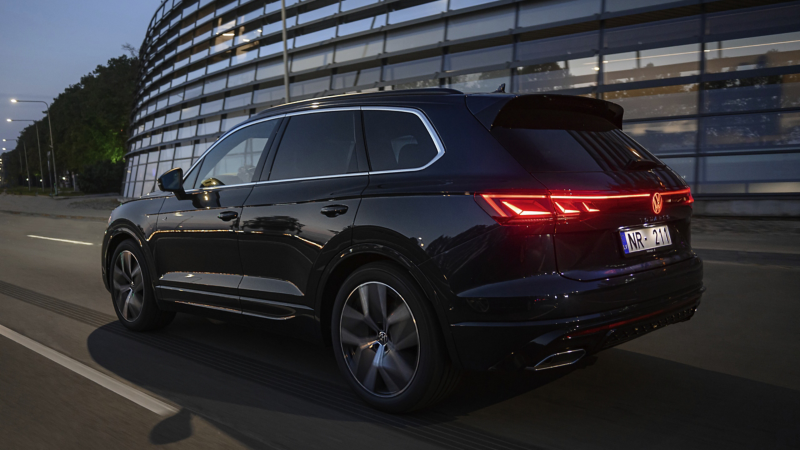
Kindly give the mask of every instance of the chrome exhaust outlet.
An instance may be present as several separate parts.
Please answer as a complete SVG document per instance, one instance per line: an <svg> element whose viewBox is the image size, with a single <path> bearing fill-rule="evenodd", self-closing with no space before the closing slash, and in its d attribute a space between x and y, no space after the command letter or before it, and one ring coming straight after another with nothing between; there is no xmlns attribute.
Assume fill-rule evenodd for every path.
<svg viewBox="0 0 800 450"><path fill-rule="evenodd" d="M579 361L587 352L583 349L577 349L553 354L543 359L533 367L527 367L526 370L531 370L538 371L571 365Z"/></svg>

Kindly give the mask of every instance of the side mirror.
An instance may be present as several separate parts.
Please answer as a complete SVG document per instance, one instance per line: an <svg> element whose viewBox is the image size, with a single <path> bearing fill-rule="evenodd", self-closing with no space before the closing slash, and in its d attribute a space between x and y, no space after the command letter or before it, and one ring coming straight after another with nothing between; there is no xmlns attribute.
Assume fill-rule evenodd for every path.
<svg viewBox="0 0 800 450"><path fill-rule="evenodd" d="M187 196L183 187L183 173L182 168L174 168L169 170L160 176L157 181L159 189L164 192L173 192L179 200L187 198Z"/></svg>

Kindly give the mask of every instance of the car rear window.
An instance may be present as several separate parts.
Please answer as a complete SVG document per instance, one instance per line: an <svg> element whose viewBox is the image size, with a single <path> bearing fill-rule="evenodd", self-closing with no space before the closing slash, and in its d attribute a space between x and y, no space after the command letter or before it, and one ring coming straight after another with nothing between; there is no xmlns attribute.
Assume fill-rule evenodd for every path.
<svg viewBox="0 0 800 450"><path fill-rule="evenodd" d="M492 126L491 133L528 172L581 172L618 171L630 167L631 161L650 161L660 164L658 159L611 123L601 118L582 113L571 113L567 116L559 117L564 112L536 111L529 114L516 114L512 120L505 120Z"/></svg>
<svg viewBox="0 0 800 450"><path fill-rule="evenodd" d="M427 129L418 116L412 113L397 111L375 111L365 110L363 114L367 149L372 171L380 171L410 169L422 167L431 161L438 153L434 143Z"/></svg>

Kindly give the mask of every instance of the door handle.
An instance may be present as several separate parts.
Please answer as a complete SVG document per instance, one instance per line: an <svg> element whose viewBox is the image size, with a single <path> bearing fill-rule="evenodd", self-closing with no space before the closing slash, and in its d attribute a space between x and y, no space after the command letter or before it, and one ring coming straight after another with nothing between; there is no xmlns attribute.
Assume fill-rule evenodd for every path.
<svg viewBox="0 0 800 450"><path fill-rule="evenodd" d="M322 208L320 212L324 215L328 217L335 217L346 213L349 208L345 205L329 205L331 206L326 206Z"/></svg>
<svg viewBox="0 0 800 450"><path fill-rule="evenodd" d="M224 221L230 221L235 219L238 218L238 213L233 211L226 211L218 214L218 218Z"/></svg>

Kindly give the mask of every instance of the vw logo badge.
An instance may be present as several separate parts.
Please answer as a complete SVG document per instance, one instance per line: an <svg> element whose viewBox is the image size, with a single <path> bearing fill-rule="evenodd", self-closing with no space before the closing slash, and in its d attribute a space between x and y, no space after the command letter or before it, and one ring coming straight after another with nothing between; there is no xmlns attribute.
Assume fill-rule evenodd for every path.
<svg viewBox="0 0 800 450"><path fill-rule="evenodd" d="M655 214L659 214L661 211L663 206L662 201L662 197L660 193L657 192L653 194L652 201L652 208Z"/></svg>

